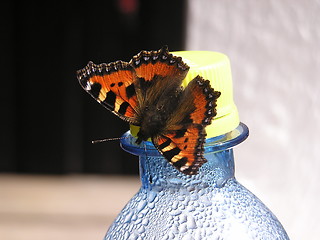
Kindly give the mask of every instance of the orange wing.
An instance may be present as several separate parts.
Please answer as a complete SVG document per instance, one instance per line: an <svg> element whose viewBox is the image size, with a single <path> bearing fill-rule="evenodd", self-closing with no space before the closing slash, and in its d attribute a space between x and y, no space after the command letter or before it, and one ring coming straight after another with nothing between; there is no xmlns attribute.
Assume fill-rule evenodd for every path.
<svg viewBox="0 0 320 240"><path fill-rule="evenodd" d="M133 57L130 63L134 68L138 78L142 78L146 81L152 81L156 75L162 78L167 77L172 77L176 78L177 76L181 76L182 81L186 75L190 67L183 62L181 57L176 57L169 53L167 46L163 46L160 50L156 51L141 51L140 53Z"/></svg>
<svg viewBox="0 0 320 240"><path fill-rule="evenodd" d="M134 82L135 77L133 73L134 71L131 65L122 61L119 61L108 64L103 64L97 65L91 62L89 62L87 66L77 72L77 77L81 86L94 98L105 107L124 120L125 120L132 124L138 124L137 119L137 111L138 105Z"/></svg>
<svg viewBox="0 0 320 240"><path fill-rule="evenodd" d="M166 128L161 135L154 138L153 143L168 161L180 171L189 175L194 175L202 164L207 160L203 157L205 137L206 136L205 127L211 123L212 119L216 114L215 108L217 99L220 95L220 93L211 88L209 81L198 76L191 81L183 92L180 102L176 111L168 121Z"/></svg>
<svg viewBox="0 0 320 240"><path fill-rule="evenodd" d="M164 136L160 136L153 139L153 143L156 147L169 162L170 163L181 172L188 175L192 175L197 174L199 167L207 161L203 156L204 149L203 147L205 140L206 135L202 126L201 125L195 126L191 126L187 129L178 130Z"/></svg>
<svg viewBox="0 0 320 240"><path fill-rule="evenodd" d="M216 114L216 102L219 96L220 96L220 92L216 91L210 86L210 81L206 80L199 76L197 76L189 83L183 92L182 96L176 111L168 121L167 125L166 130L170 131L171 130L180 129L183 125L183 128L187 128L188 125L192 124L196 124L201 125L205 127L210 124L213 118Z"/></svg>
<svg viewBox="0 0 320 240"><path fill-rule="evenodd" d="M154 105L158 103L161 105L162 103L168 96L178 94L182 82L190 68L182 61L181 57L177 57L170 54L167 47L164 47L157 51L142 51L131 59L129 63L134 69L137 78L136 79L135 84L138 100L141 106L147 106Z"/></svg>

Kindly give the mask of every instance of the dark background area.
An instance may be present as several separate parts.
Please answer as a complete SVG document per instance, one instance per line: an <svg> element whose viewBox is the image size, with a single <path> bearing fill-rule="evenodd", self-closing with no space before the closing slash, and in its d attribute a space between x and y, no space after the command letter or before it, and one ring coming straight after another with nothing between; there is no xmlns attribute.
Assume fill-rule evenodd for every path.
<svg viewBox="0 0 320 240"><path fill-rule="evenodd" d="M96 63L109 62L120 60L128 61L141 50L156 50L165 45L169 46L170 51L184 50L186 2L182 0L176 1L119 0L117 1L105 1L98 3L64 2L58 3L12 1L2 8L1 23L1 89L1 143L0 172L56 174L67 173L90 173L131 174L138 173L138 163L137 158L123 151L119 145L119 141L110 141L106 143L91 144L91 140L106 138L119 137L127 130L129 125L102 107L81 88L76 78L76 70L84 67L90 60Z"/></svg>

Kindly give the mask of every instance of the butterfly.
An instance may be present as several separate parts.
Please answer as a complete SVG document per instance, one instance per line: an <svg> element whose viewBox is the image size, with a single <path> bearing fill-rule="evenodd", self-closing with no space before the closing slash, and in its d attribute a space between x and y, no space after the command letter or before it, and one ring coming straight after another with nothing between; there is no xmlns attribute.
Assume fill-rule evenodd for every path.
<svg viewBox="0 0 320 240"><path fill-rule="evenodd" d="M140 127L137 136L136 143L138 144L151 138L153 144L164 157L171 164L179 171L188 175L195 175L202 164L207 161L204 157L204 146L206 134L205 127L210 124L216 113L216 102L221 93L211 88L209 81L197 75L184 89L181 85L189 70L189 66L183 62L182 58L170 54L167 45L156 51L142 51L132 58L129 62L117 61L108 64L104 63L97 65L89 61L86 67L77 72L77 77L82 88L107 109L128 123Z"/></svg>

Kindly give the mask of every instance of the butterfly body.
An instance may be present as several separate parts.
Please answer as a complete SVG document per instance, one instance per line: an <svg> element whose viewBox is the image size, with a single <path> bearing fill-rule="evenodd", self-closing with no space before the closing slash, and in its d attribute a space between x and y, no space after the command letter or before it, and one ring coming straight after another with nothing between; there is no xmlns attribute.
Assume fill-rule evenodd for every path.
<svg viewBox="0 0 320 240"><path fill-rule="evenodd" d="M177 111L177 102L179 102L181 94L177 90L165 93L157 100L155 105L149 105L145 106L143 110L140 115L141 115L140 123L140 129L137 135L138 139L137 139L136 143L141 144L142 140L145 141L149 139L149 138L153 138L165 131L166 124L168 120L171 116L173 114Z"/></svg>
<svg viewBox="0 0 320 240"><path fill-rule="evenodd" d="M132 124L140 127L136 141L137 145L150 138L155 146L169 162L181 172L191 175L196 174L198 169L206 160L203 156L203 147L205 140L205 126L209 125L216 114L216 100L221 94L211 88L209 81L198 76L191 81L185 89L180 86L189 69L180 57L176 57L169 53L165 47L157 51L142 51L129 62L118 61L113 63L96 65L90 62L86 67L77 73L80 84L97 101L122 119Z"/></svg>

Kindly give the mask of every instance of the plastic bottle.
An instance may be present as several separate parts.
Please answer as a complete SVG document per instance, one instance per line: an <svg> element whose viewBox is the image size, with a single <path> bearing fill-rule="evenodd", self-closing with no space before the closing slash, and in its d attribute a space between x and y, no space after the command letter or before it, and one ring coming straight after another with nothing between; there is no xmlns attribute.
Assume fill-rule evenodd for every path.
<svg viewBox="0 0 320 240"><path fill-rule="evenodd" d="M136 145L134 136L138 130L136 127L131 127L131 133L127 132L121 142L122 149L140 157L140 174L142 185L140 189L124 208L110 227L104 240L166 240L171 239L194 240L284 240L289 238L281 224L274 215L259 199L236 180L234 174L234 168L233 147L246 139L249 133L247 126L239 121L238 112L233 100L231 72L228 58L223 54L212 52L176 52L175 55L182 56L184 61L191 67L186 79L186 83L198 74L211 81L211 85L217 90L221 92L221 96L218 101L217 114L211 125L206 128L208 137L205 146L205 158L209 161L201 167L197 175L189 176L180 173L169 164L154 147L151 142L145 142L140 145Z"/></svg>

